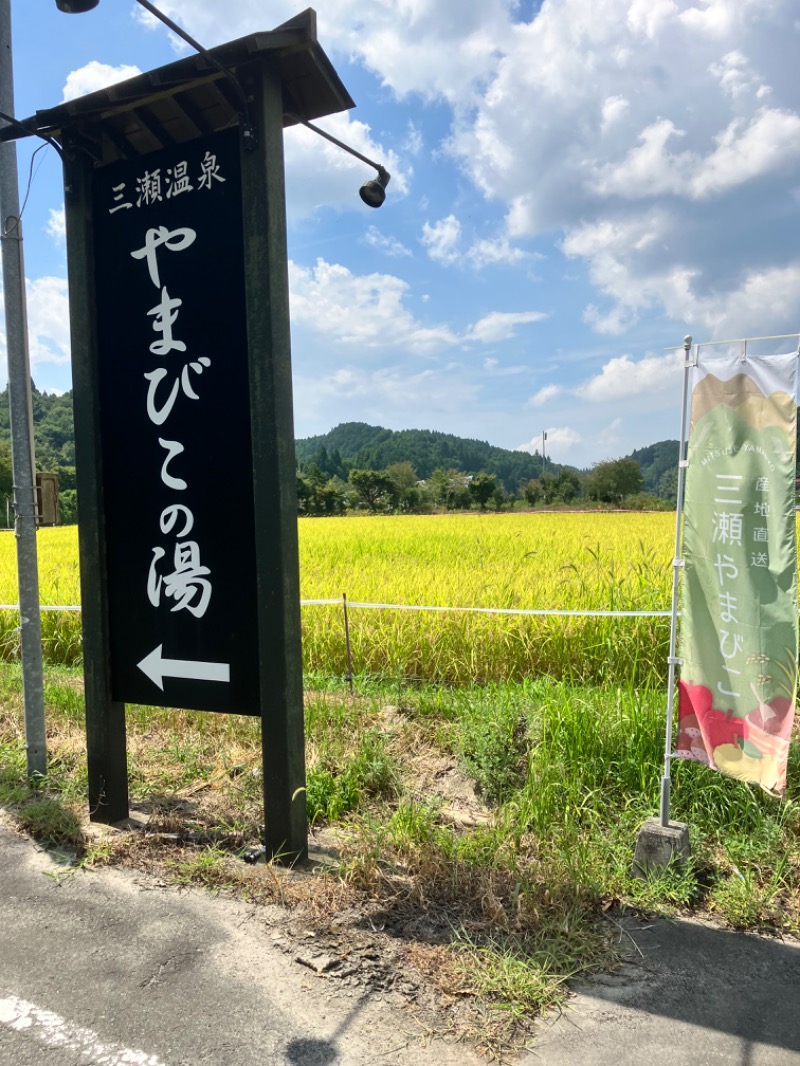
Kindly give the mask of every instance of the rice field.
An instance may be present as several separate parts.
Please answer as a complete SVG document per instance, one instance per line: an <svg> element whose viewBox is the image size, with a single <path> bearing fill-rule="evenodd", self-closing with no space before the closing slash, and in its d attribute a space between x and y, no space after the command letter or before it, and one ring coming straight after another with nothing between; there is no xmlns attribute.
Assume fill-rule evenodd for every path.
<svg viewBox="0 0 800 1066"><path fill-rule="evenodd" d="M412 606L549 610L664 611L670 608L675 515L601 512L299 519L302 599L336 599L337 606L308 605L303 608L304 662L309 671L342 676L348 672L341 594L350 602ZM666 618L547 617L350 607L349 622L354 673L464 684L542 676L585 682L662 680L665 675L670 622ZM76 526L41 530L38 535L41 602L46 605L78 605L80 600ZM46 659L60 664L80 661L80 614L44 611L41 621ZM0 533L0 603L16 603L16 558L13 532ZM18 654L17 615L0 612L0 648L7 659Z"/></svg>
<svg viewBox="0 0 800 1066"><path fill-rule="evenodd" d="M674 514L536 514L350 518L338 520L300 519L302 598L340 598L346 592L349 601L439 607L557 610L669 610L671 596ZM516 616L451 612L350 609L349 615L354 672L463 684L546 676L585 682L666 677L669 619ZM304 655L309 668L347 674L342 607L304 607Z"/></svg>

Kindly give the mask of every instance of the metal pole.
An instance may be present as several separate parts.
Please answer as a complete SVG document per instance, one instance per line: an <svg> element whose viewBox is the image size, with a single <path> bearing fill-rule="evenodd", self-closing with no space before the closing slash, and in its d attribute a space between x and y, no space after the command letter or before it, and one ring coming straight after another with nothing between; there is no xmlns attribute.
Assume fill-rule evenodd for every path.
<svg viewBox="0 0 800 1066"><path fill-rule="evenodd" d="M36 542L36 512L30 366L28 352L21 224L19 206L16 148L13 141L0 145L0 223L8 369L8 383L14 487L15 527L16 531L27 765L28 773L45 775L47 769L38 573ZM10 0L0 0L0 111L13 116L14 105Z"/></svg>
<svg viewBox="0 0 800 1066"><path fill-rule="evenodd" d="M679 450L678 477L676 511L675 546L673 566L672 604L668 672L667 711L664 771L661 786L660 820L663 827L667 827L669 823L674 692L675 688L675 669L680 663L675 654L676 650L678 607L679 573L683 566L681 555L681 534L685 471L687 464L686 454L689 374L693 364L689 358L692 342L692 336L685 336L684 341L684 376L682 398L681 432Z"/></svg>
<svg viewBox="0 0 800 1066"><path fill-rule="evenodd" d="M545 451L546 432L544 430L542 433L542 453L543 475L544 479L546 466Z"/></svg>

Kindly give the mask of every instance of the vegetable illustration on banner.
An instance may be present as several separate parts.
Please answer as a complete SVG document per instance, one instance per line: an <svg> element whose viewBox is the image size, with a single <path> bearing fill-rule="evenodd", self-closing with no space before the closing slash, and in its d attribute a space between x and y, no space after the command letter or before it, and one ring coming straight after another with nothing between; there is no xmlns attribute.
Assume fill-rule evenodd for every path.
<svg viewBox="0 0 800 1066"><path fill-rule="evenodd" d="M795 484L797 354L766 357L728 357L700 360L692 371L691 421L686 478L683 545L684 568L681 625L678 756L697 760L740 780L758 784L771 793L785 792L788 751L794 716L797 675L798 631Z"/></svg>

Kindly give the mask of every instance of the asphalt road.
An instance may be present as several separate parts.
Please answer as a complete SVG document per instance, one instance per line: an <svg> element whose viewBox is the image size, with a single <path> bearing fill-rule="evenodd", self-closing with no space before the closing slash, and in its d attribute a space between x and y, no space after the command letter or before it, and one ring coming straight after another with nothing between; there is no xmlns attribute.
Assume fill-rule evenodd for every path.
<svg viewBox="0 0 800 1066"><path fill-rule="evenodd" d="M537 1045L540 1063L550 1066L750 1066L800 1066L800 944L794 942L729 931L707 923L683 920L642 922L628 917L620 923L620 933L629 946L628 962L617 972L580 989L567 1014L552 1025L544 1024Z"/></svg>
<svg viewBox="0 0 800 1066"><path fill-rule="evenodd" d="M373 1066L377 1063L429 1066L477 1066L479 1060L464 1047L439 1040L425 1041L412 1016L392 1009L381 996L332 997L325 980L295 963L272 944L264 913L200 891L169 889L153 879L121 870L81 871L65 876L57 863L30 842L0 829L0 1066L328 1066Z"/></svg>
<svg viewBox="0 0 800 1066"><path fill-rule="evenodd" d="M381 995L331 995L330 983L293 962L272 943L268 914L203 892L170 888L146 876L115 869L68 874L31 842L0 829L0 1066L365 1066L386 1063L413 1066L476 1066L481 1061L466 1046L424 1037L411 1015L395 1009ZM621 970L579 990L562 1016L541 1021L532 1050L519 1058L520 1066L800 1066L800 944L731 932L701 922L625 919L616 926L629 955Z"/></svg>

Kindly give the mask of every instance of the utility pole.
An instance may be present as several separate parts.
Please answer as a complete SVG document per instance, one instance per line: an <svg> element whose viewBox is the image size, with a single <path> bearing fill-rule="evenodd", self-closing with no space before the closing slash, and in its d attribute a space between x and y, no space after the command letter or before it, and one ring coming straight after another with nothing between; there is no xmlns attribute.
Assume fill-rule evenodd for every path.
<svg viewBox="0 0 800 1066"><path fill-rule="evenodd" d="M547 437L546 431L542 431L542 467L543 465L542 473L543 479L545 475L546 466L545 449L545 444Z"/></svg>
<svg viewBox="0 0 800 1066"><path fill-rule="evenodd" d="M14 491L14 506L17 553L27 770L29 775L46 773L47 769L36 530L36 496L34 470L33 426L24 275L16 147L12 141L0 144L0 242L2 246L2 261ZM14 116L14 102L10 0L0 0L0 112Z"/></svg>

